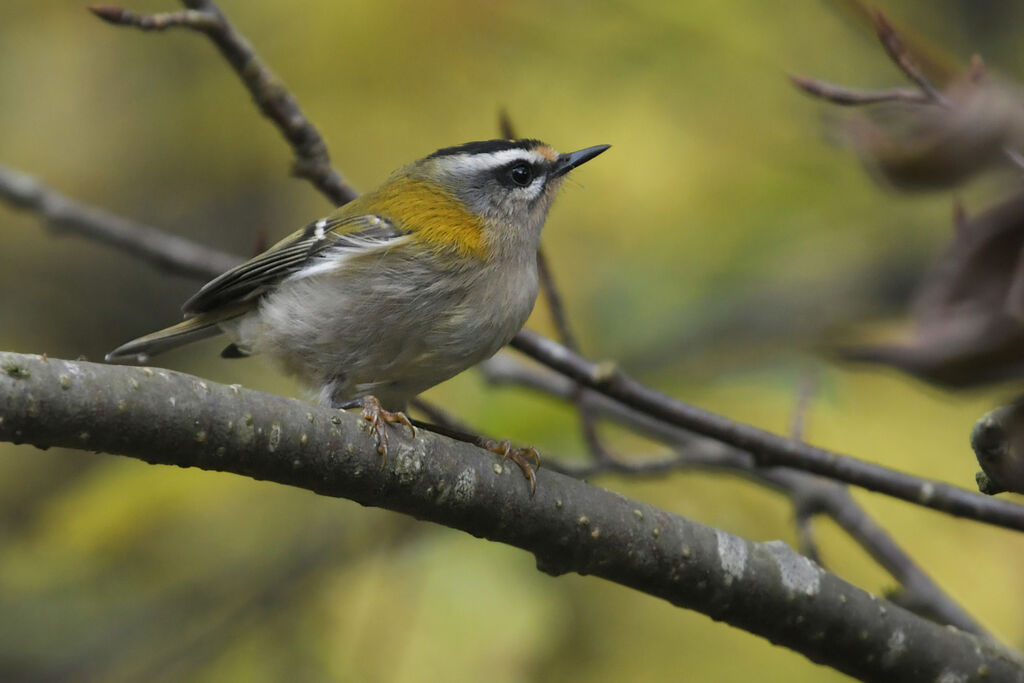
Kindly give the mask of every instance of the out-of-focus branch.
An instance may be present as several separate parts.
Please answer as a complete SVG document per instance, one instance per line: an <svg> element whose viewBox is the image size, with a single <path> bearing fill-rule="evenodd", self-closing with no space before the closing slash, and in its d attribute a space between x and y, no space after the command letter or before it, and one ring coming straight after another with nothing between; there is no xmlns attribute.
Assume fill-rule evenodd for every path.
<svg viewBox="0 0 1024 683"><path fill-rule="evenodd" d="M685 403L641 384L610 365L595 363L530 330L522 330L510 345L543 364L575 381L653 418L714 439L751 453L762 468L782 466L824 476L957 516L1017 530L1024 530L1024 506L979 495L943 482L926 479L792 440Z"/></svg>
<svg viewBox="0 0 1024 683"><path fill-rule="evenodd" d="M580 399L596 415L610 419L640 435L668 445L677 451L675 456L644 460L616 460L574 468L549 460L545 465L571 475L591 477L605 473L616 473L634 476L657 476L672 472L697 470L719 472L741 477L777 491L789 497L798 513L810 516L824 514L833 520L901 584L901 602L913 610L940 622L977 634L987 634L977 621L942 590L855 500L844 486L820 477L785 468L760 468L750 454L655 420L592 390L585 390ZM530 367L508 356L498 356L481 366L485 377L494 384L514 384L570 401L575 385L565 377L543 369Z"/></svg>
<svg viewBox="0 0 1024 683"><path fill-rule="evenodd" d="M12 206L36 213L43 219L55 234L76 234L114 247L166 271L207 280L241 262L239 257L211 248L66 197L34 178L0 165L0 199Z"/></svg>
<svg viewBox="0 0 1024 683"><path fill-rule="evenodd" d="M899 69L932 101L945 106L948 104L945 98L918 67L911 57L899 35L882 12L876 11L874 16L876 32L883 47L890 58Z"/></svg>
<svg viewBox="0 0 1024 683"><path fill-rule="evenodd" d="M358 416L163 370L66 361L0 352L0 440L110 452L158 463L231 472L383 507L524 549L536 555L539 568L554 575L572 572L599 576L743 628L863 680L927 681L970 678L985 670L992 681L1024 676L1022 664L985 639L933 623L843 581L780 543L752 542L550 471L539 470L537 496L531 497L523 480L494 454L420 430L416 438L396 429L386 465L382 466L366 422Z"/></svg>
<svg viewBox="0 0 1024 683"><path fill-rule="evenodd" d="M916 64L906 48L901 38L883 13L875 11L873 17L875 30L880 42L890 59L904 75L916 85L917 89L903 88L892 88L876 90L866 90L846 87L799 75L790 75L789 79L796 87L813 96L840 105L866 105L887 102L900 102L912 104L924 104L931 103L948 106L949 102Z"/></svg>
<svg viewBox="0 0 1024 683"><path fill-rule="evenodd" d="M185 28L203 33L212 41L243 82L263 115L272 121L288 142L295 155L292 173L309 181L335 205L347 203L358 195L331 165L327 146L316 128L304 115L293 96L242 35L237 32L215 3L210 0L182 0L188 9L184 11L149 15L140 15L124 9L110 6L94 6L89 9L103 20L116 25L136 27L145 30L165 30L171 28Z"/></svg>
<svg viewBox="0 0 1024 683"><path fill-rule="evenodd" d="M930 102L929 98L918 90L907 88L892 88L873 90L861 89L848 87L809 77L791 74L788 77L792 84L810 95L839 105L850 106L856 106L892 102L901 102L913 104L920 104Z"/></svg>

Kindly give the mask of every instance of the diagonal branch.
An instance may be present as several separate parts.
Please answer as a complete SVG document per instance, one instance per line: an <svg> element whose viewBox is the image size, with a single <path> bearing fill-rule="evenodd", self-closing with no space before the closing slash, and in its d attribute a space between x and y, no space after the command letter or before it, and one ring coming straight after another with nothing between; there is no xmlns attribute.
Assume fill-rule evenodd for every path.
<svg viewBox="0 0 1024 683"><path fill-rule="evenodd" d="M900 102L917 105L932 104L948 107L949 101L914 62L901 37L882 12L876 11L872 17L877 37L890 59L905 76L915 84L916 88L893 88L870 90L846 87L817 79L798 75L790 75L789 79L793 85L810 95L843 106L857 106L891 102Z"/></svg>
<svg viewBox="0 0 1024 683"><path fill-rule="evenodd" d="M76 234L121 250L163 270L200 279L209 279L238 264L241 258L188 240L66 197L48 186L29 176L0 165L0 199L17 208L33 212L40 216L56 234Z"/></svg>
<svg viewBox="0 0 1024 683"><path fill-rule="evenodd" d="M809 95L843 106L855 106L875 104L890 102L901 102L911 104L926 104L932 100L919 90L899 87L874 90L852 88L805 76L791 74L788 77L792 84Z"/></svg>
<svg viewBox="0 0 1024 683"><path fill-rule="evenodd" d="M323 194L336 205L347 203L358 195L331 165L327 146L314 125L305 117L293 95L287 90L269 67L255 52L247 40L237 31L212 0L182 0L188 9L181 12L141 15L127 10L109 6L94 6L89 9L104 21L117 25L160 31L172 28L184 28L202 33L212 41L246 86L262 114L272 121L286 139L295 154L292 173L311 182Z"/></svg>
<svg viewBox="0 0 1024 683"><path fill-rule="evenodd" d="M574 572L592 574L703 613L759 635L862 680L966 680L984 669L991 681L1024 676L1022 663L985 639L933 623L841 580L780 543L752 542L550 471L540 470L536 497L531 498L521 478L484 450L421 431L416 439L396 430L386 466L382 467L374 440L359 417L260 392L221 385L171 371L58 360L0 352L0 440L110 452L157 463L237 473L393 510L527 550L536 556L539 568L553 575Z"/></svg>
<svg viewBox="0 0 1024 683"><path fill-rule="evenodd" d="M522 330L509 345L539 362L579 383L660 421L700 434L751 453L762 468L782 466L820 475L954 515L1017 530L1024 530L1024 506L991 498L944 483L919 477L792 440L682 402L641 384L613 367L595 363L530 330Z"/></svg>
<svg viewBox="0 0 1024 683"><path fill-rule="evenodd" d="M894 63L931 101L944 106L948 105L947 100L917 65L910 55L901 37L881 11L876 11L874 16L876 33L887 54Z"/></svg>

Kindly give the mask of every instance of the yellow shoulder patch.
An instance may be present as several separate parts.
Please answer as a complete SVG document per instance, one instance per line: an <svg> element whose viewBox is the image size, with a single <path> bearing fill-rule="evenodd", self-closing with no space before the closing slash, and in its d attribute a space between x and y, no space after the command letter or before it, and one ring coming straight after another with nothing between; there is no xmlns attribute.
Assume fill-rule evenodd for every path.
<svg viewBox="0 0 1024 683"><path fill-rule="evenodd" d="M419 239L440 249L453 249L462 255L483 259L487 257L487 244L481 220L458 200L447 193L441 186L431 182L409 177L401 177L388 182L369 195L359 198L367 201L359 208L367 213L375 213L385 216L396 223L400 228L415 233Z"/></svg>

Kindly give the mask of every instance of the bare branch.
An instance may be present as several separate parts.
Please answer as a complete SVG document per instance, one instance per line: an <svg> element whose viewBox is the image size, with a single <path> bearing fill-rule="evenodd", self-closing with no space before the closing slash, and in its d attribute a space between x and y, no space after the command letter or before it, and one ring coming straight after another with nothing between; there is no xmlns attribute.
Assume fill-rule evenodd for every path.
<svg viewBox="0 0 1024 683"><path fill-rule="evenodd" d="M799 380L796 393L796 400L790 424L790 437L795 440L802 441L805 430L807 414L809 410L817 388L816 380L812 372L808 371L802 374Z"/></svg>
<svg viewBox="0 0 1024 683"><path fill-rule="evenodd" d="M90 7L92 12L109 23L149 30L164 30L170 28L183 28L203 33L214 43L245 85L263 115L272 121L291 146L295 156L292 172L295 176L308 180L335 205L344 204L358 196L331 165L327 146L314 125L305 117L293 95L288 91L269 67L255 52L244 36L237 32L212 0L184 0L187 11L149 15L140 15L123 9L107 6Z"/></svg>
<svg viewBox="0 0 1024 683"><path fill-rule="evenodd" d="M506 109L502 108L499 112L499 133L502 139L508 140L512 140L516 138L516 134L510 117Z"/></svg>
<svg viewBox="0 0 1024 683"><path fill-rule="evenodd" d="M457 418L435 404L427 401L419 397L415 397L410 402L410 407L422 413L432 425L442 427L453 432L460 432L468 434L472 432L470 427Z"/></svg>
<svg viewBox="0 0 1024 683"><path fill-rule="evenodd" d="M875 12L874 17L875 30L881 44L892 61L917 87L916 89L900 88L893 88L870 90L851 88L808 77L790 74L789 79L793 85L810 95L842 106L855 106L875 104L887 102L900 102L912 104L922 104L933 103L945 106L949 105L948 100L931 82L915 64L901 38L882 12ZM979 59L971 64L979 64L976 68L972 67L972 73L984 73Z"/></svg>
<svg viewBox="0 0 1024 683"><path fill-rule="evenodd" d="M899 69L912 81L916 84L929 99L944 106L948 106L948 102L941 92L935 87L913 61L902 40L891 24L881 11L876 11L875 16L875 26L877 35L886 52Z"/></svg>
<svg viewBox="0 0 1024 683"><path fill-rule="evenodd" d="M98 5L87 8L98 17L111 24L134 27L148 31L160 31L174 27L185 27L201 31L210 31L218 29L220 22L217 16L205 11L189 10L144 15L116 7L103 5Z"/></svg>
<svg viewBox="0 0 1024 683"><path fill-rule="evenodd" d="M942 482L926 479L788 439L682 402L641 384L616 369L597 364L529 330L522 330L510 345L532 358L577 382L656 419L709 437L752 453L761 467L784 466L824 476L954 515L1017 530L1024 530L1024 506L990 498Z"/></svg>
<svg viewBox="0 0 1024 683"><path fill-rule="evenodd" d="M813 522L817 512L803 508L797 508L795 512L795 525L797 530L798 544L797 550L817 563L824 566L814 531Z"/></svg>
<svg viewBox="0 0 1024 683"><path fill-rule="evenodd" d="M846 87L810 77L798 75L789 75L788 77L792 84L809 95L843 106L855 106L875 104L887 102L900 102L914 104L924 104L930 102L930 98L919 90L907 88L891 88L875 90L869 90Z"/></svg>
<svg viewBox="0 0 1024 683"><path fill-rule="evenodd" d="M166 271L201 279L209 279L238 264L242 259L237 256L216 250L68 198L33 178L0 165L0 198L14 207L34 212L44 219L55 234L75 234L114 247Z"/></svg>
<svg viewBox="0 0 1024 683"><path fill-rule="evenodd" d="M550 315L558 336L562 343L567 347L573 350L578 350L577 342L569 324L561 294L556 285L546 257L542 249L537 254L538 275L541 289L546 298Z"/></svg>
<svg viewBox="0 0 1024 683"><path fill-rule="evenodd" d="M423 431L415 439L398 430L391 439L392 454L382 469L374 440L358 416L164 370L64 361L4 352L0 356L0 440L111 452L156 463L231 472L395 510L532 552L540 569L556 576L570 571L599 576L743 628L863 680L935 681L941 677L965 679L984 669L992 681L1024 676L1020 662L984 639L933 623L839 579L779 542L752 542L550 471L539 470L537 496L531 498L522 480L491 453Z"/></svg>

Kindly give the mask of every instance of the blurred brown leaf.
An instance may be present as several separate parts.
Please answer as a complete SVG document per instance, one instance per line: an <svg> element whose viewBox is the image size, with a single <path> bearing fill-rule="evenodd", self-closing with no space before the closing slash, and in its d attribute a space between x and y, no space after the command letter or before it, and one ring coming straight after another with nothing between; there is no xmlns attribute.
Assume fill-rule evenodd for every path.
<svg viewBox="0 0 1024 683"><path fill-rule="evenodd" d="M912 328L909 339L902 344L848 347L839 351L845 358L891 365L928 381L952 387L970 387L1024 376L1024 262L1021 257L1024 246L1024 193L1019 193L991 209L967 219L958 207L953 221L957 224L954 238L919 290L912 308Z"/></svg>

